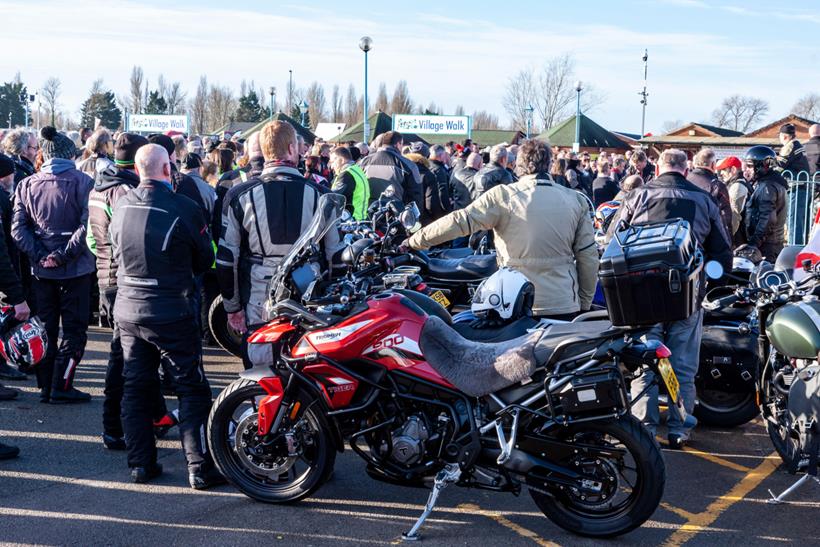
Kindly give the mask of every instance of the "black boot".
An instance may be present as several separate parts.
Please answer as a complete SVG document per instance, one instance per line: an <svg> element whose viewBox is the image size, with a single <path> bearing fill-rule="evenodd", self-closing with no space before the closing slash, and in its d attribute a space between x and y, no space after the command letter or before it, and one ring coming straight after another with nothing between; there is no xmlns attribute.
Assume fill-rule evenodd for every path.
<svg viewBox="0 0 820 547"><path fill-rule="evenodd" d="M4 386L0 383L0 400L11 400L17 398L19 391L15 389Z"/></svg>
<svg viewBox="0 0 820 547"><path fill-rule="evenodd" d="M5 443L0 442L0 460L11 459L16 458L19 454L20 451L18 447L13 446L4 444Z"/></svg>
<svg viewBox="0 0 820 547"><path fill-rule="evenodd" d="M134 483L142 484L146 483L160 476L163 471L162 464L157 463L144 467L135 467L131 468L131 478Z"/></svg>
<svg viewBox="0 0 820 547"><path fill-rule="evenodd" d="M54 404L60 404L83 403L91 401L91 395L72 387L67 390L63 390L51 389L50 403Z"/></svg>
<svg viewBox="0 0 820 547"><path fill-rule="evenodd" d="M190 485L193 489L200 490L206 489L226 483L226 479L212 466L210 466L204 470L189 471L189 481Z"/></svg>
<svg viewBox="0 0 820 547"><path fill-rule="evenodd" d="M103 442L105 447L110 450L121 451L127 449L125 441L123 437L112 436L107 434L103 434Z"/></svg>
<svg viewBox="0 0 820 547"><path fill-rule="evenodd" d="M21 372L4 361L0 361L0 379L15 381L25 380L27 377L25 373Z"/></svg>

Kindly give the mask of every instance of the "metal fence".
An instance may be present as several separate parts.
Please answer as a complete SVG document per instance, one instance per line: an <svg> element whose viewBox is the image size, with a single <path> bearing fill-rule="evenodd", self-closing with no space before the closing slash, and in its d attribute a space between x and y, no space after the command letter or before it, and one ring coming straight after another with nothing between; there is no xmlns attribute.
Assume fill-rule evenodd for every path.
<svg viewBox="0 0 820 547"><path fill-rule="evenodd" d="M813 177L806 171L796 173L786 170L782 174L789 184L788 199L787 241L788 245L806 245L810 236L820 202L819 192L820 188L820 172L815 173Z"/></svg>

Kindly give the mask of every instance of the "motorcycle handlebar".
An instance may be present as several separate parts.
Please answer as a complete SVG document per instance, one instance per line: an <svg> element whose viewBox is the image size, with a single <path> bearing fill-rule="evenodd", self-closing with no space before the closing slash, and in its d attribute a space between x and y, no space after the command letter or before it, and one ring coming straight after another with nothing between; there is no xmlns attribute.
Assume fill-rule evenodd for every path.
<svg viewBox="0 0 820 547"><path fill-rule="evenodd" d="M726 307L735 303L741 300L740 296L733 294L728 296L711 301L705 301L701 304L703 308L708 311L712 311Z"/></svg>

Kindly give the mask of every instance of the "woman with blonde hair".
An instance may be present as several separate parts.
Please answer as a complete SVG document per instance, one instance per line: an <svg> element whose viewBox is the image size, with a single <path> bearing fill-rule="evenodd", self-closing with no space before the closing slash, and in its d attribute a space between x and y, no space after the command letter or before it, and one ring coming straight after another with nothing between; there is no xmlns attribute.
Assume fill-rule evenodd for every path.
<svg viewBox="0 0 820 547"><path fill-rule="evenodd" d="M113 152L113 141L111 135L107 129L101 127L92 133L92 135L87 139L85 148L82 158L76 162L76 168L93 178L96 178L96 174L101 172L114 164L110 157Z"/></svg>

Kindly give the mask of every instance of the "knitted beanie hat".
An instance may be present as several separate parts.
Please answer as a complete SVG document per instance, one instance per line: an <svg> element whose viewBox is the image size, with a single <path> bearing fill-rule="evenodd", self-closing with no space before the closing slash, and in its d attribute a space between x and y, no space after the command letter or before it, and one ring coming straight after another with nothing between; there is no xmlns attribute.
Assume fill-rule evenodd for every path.
<svg viewBox="0 0 820 547"><path fill-rule="evenodd" d="M76 147L71 139L60 133L52 126L44 126L41 131L39 142L42 152L43 160L47 161L55 158L59 158L73 160L76 156Z"/></svg>

